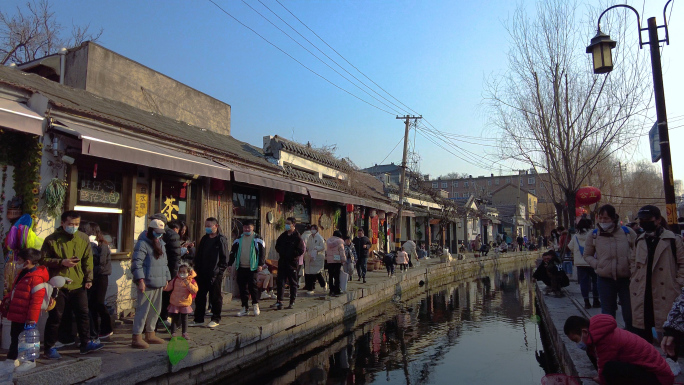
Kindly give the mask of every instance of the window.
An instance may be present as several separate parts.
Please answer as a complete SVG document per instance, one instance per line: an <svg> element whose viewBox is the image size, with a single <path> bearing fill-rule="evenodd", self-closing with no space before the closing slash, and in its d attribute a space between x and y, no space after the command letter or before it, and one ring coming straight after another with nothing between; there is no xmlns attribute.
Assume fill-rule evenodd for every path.
<svg viewBox="0 0 684 385"><path fill-rule="evenodd" d="M441 185L442 188L446 188L448 187L448 183L446 182L442 182Z"/></svg>
<svg viewBox="0 0 684 385"><path fill-rule="evenodd" d="M454 181L452 184L453 187L458 187L458 181Z"/></svg>
<svg viewBox="0 0 684 385"><path fill-rule="evenodd" d="M469 182L465 181L467 182L464 182L464 187L467 187L465 188L469 187Z"/></svg>
<svg viewBox="0 0 684 385"><path fill-rule="evenodd" d="M492 181L490 180L487 181L487 186L491 186L492 185Z"/></svg>
<svg viewBox="0 0 684 385"><path fill-rule="evenodd" d="M242 232L242 223L246 220L252 220L255 224L255 231L260 232L259 209L259 198L256 190L234 188L233 193L233 216L232 220L233 224L232 229L234 239Z"/></svg>
<svg viewBox="0 0 684 385"><path fill-rule="evenodd" d="M494 181L495 185L499 185L500 184L500 180L499 179L495 179Z"/></svg>
<svg viewBox="0 0 684 385"><path fill-rule="evenodd" d="M506 183L509 184L511 183L511 178L506 178Z"/></svg>
<svg viewBox="0 0 684 385"><path fill-rule="evenodd" d="M455 198L459 198L459 193L457 192L453 194L454 199Z"/></svg>
<svg viewBox="0 0 684 385"><path fill-rule="evenodd" d="M533 177L529 177L528 180L528 184L532 185L535 184L535 178Z"/></svg>
<svg viewBox="0 0 684 385"><path fill-rule="evenodd" d="M81 223L88 222L94 222L98 224L113 252L121 251L122 243L121 237L123 224L122 220L122 174L108 171L103 167L98 172L97 179L93 178L93 174L83 170L79 170L78 176L77 199L75 210L81 212Z"/></svg>
<svg viewBox="0 0 684 385"><path fill-rule="evenodd" d="M439 186L438 182L433 182L432 184L432 188L436 188L435 189L439 187Z"/></svg>
<svg viewBox="0 0 684 385"><path fill-rule="evenodd" d="M534 195L536 195L536 193L535 189L530 189L529 192Z"/></svg>
<svg viewBox="0 0 684 385"><path fill-rule="evenodd" d="M519 185L522 186L524 185L523 180L521 177L519 180Z"/></svg>

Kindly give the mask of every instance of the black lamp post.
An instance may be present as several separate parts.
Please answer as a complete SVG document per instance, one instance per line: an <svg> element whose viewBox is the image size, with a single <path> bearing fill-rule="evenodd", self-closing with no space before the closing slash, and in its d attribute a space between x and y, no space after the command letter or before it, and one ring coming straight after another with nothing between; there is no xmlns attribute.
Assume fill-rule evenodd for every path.
<svg viewBox="0 0 684 385"><path fill-rule="evenodd" d="M623 7L632 10L636 15L640 49L647 43L650 49L658 129L661 153L661 160L665 198L667 211L667 223L671 230L678 234L679 228L677 217L677 211L670 149L662 71L660 56L659 43L663 42L669 45L669 37L666 14L667 7L672 0L668 0L663 9L664 26L658 26L655 17L648 18L648 28L642 28L639 14L636 9L628 5L618 5L612 6L603 11L599 17L597 25L597 35L591 40L591 44L587 47L586 52L592 55L594 72L597 74L608 73L613 70L612 49L616 47L616 42L611 40L609 36L601 32L600 27L601 17L608 11L614 8ZM665 28L665 40L659 40L658 28ZM648 31L649 41L644 43L641 36L642 31Z"/></svg>

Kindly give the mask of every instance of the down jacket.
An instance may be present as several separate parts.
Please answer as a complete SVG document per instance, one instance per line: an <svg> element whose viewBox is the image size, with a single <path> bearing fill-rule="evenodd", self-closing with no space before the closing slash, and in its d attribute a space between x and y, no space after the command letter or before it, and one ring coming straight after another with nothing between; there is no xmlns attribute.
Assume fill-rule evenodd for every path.
<svg viewBox="0 0 684 385"><path fill-rule="evenodd" d="M37 322L40 314L41 308L45 294L45 288L41 289L31 295L31 290L38 285L47 282L49 278L48 270L43 266L39 265L20 278L18 276L14 283L8 312L7 319L13 322L24 323L31 321Z"/></svg>
<svg viewBox="0 0 684 385"><path fill-rule="evenodd" d="M135 283L141 279L145 279L145 285L150 288L164 288L171 279L166 256L165 244L161 238L159 240L163 253L159 258L155 258L154 253L153 241L146 236L147 232L143 232L139 237L133 252L132 257L131 271Z"/></svg>
<svg viewBox="0 0 684 385"><path fill-rule="evenodd" d="M681 237L676 236L672 231L664 230L660 236L660 240L656 246L652 266L651 287L655 325L657 331L662 331L661 326L665 321L672 305L679 295L684 284L684 247ZM636 242L636 250L630 261L630 265L632 273L630 284L632 314L634 327L644 329L644 305L646 289L648 254L646 235L642 233ZM672 241L675 241L676 257L672 253Z"/></svg>
<svg viewBox="0 0 684 385"><path fill-rule="evenodd" d="M326 243L323 237L318 233L309 236L306 242L305 248L306 252L304 256L305 274L318 274L324 267L326 248L325 249Z"/></svg>
<svg viewBox="0 0 684 385"><path fill-rule="evenodd" d="M171 276L171 278L175 278L181 261L181 242L180 235L170 228L166 226L165 232L162 238L165 243L165 249L167 257L167 261L169 269Z"/></svg>
<svg viewBox="0 0 684 385"><path fill-rule="evenodd" d="M616 321L611 315L599 314L590 318L589 335L589 346L595 347L596 351L599 378L602 384L606 384L603 375L603 370L606 363L610 361L618 361L638 365L655 374L662 385L672 385L674 381L673 373L665 360L655 348L644 339L628 331L618 328Z"/></svg>
<svg viewBox="0 0 684 385"><path fill-rule="evenodd" d="M198 293L198 287L197 283L194 279L197 275L194 270L191 270L186 281L177 276L168 283L164 291L171 291L170 299L169 303L174 306L183 307L191 306L193 299L192 295Z"/></svg>
<svg viewBox="0 0 684 385"><path fill-rule="evenodd" d="M584 260L596 271L597 275L601 277L614 279L623 278L630 278L630 259L632 255L636 238L636 233L630 228L616 225L612 232L605 232L599 229L592 231L587 236L584 248Z"/></svg>
<svg viewBox="0 0 684 385"><path fill-rule="evenodd" d="M328 239L326 244L327 248L325 253L327 264L342 264L346 262L346 256L344 242L340 237L333 236Z"/></svg>

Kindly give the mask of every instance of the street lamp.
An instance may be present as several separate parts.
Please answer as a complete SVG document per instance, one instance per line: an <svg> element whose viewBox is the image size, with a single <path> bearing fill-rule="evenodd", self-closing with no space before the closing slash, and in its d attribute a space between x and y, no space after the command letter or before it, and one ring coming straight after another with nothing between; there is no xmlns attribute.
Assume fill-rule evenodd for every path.
<svg viewBox="0 0 684 385"><path fill-rule="evenodd" d="M664 25L658 27L655 16L647 19L648 27L642 29L639 12L631 6L622 4L612 6L603 11L597 21L597 35L592 39L590 44L585 51L592 55L594 73L599 74L608 73L613 70L612 49L618 44L608 35L600 31L600 22L603 15L612 8L623 7L632 10L636 15L640 49L645 45L649 44L650 50L658 130L660 143L663 181L667 212L667 224L673 232L679 233L674 185L669 139L662 71L660 56L659 43L663 42L669 45L669 35L666 14L667 7L672 0L668 0L663 9ZM660 40L658 34L658 28L665 28L665 40ZM641 35L642 31L648 31L649 42L643 42Z"/></svg>

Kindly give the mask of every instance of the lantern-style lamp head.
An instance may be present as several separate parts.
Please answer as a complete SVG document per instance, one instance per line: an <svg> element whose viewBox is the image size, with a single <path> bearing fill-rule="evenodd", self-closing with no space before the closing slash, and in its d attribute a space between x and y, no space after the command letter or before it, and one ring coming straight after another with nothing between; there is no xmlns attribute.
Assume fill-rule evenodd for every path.
<svg viewBox="0 0 684 385"><path fill-rule="evenodd" d="M607 73L613 70L612 49L616 47L617 42L611 40L610 36L605 34L598 30L596 36L591 39L591 44L586 49L586 53L592 54L594 73L597 74Z"/></svg>

